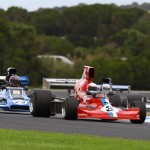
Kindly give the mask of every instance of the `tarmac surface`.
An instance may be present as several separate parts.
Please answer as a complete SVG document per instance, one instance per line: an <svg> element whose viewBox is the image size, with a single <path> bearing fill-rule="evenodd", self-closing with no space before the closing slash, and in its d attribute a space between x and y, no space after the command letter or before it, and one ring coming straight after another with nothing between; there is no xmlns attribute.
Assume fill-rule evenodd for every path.
<svg viewBox="0 0 150 150"><path fill-rule="evenodd" d="M29 113L9 112L0 111L0 117L1 119L0 128L10 129L23 130L34 130L50 132L70 133L73 134L84 134L97 136L106 137L112 137L130 139L146 140L150 140L150 122L146 122L143 124L133 124L126 120L120 121L108 122L104 122L99 120L89 119L80 119L75 121L69 120L64 120L61 115L57 115L49 118L33 117ZM146 119L149 120L150 120L150 119Z"/></svg>

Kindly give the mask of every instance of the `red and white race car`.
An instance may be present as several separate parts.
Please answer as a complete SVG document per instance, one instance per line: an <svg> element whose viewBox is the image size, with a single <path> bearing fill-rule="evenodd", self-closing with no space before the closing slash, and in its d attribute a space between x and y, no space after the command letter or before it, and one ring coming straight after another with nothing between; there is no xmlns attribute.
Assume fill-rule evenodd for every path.
<svg viewBox="0 0 150 150"><path fill-rule="evenodd" d="M30 111L33 117L46 117L53 116L56 114L61 113L64 119L70 120L74 120L82 118L94 118L104 120L108 120L113 121L111 120L127 119L131 121L131 123L140 123L138 124L144 123L146 116L146 106L142 96L133 94L128 94L127 98L121 98L119 94L116 91L130 90L130 86L118 85L112 85L109 79L105 82L100 85L93 83L92 80L94 77L94 68L89 66L84 66L84 70L81 79L59 79L43 78L43 89L36 89L31 91L30 99ZM74 93L71 97L71 95L66 98L59 98L53 95L49 88L65 89L69 89L69 92L73 87Z"/></svg>

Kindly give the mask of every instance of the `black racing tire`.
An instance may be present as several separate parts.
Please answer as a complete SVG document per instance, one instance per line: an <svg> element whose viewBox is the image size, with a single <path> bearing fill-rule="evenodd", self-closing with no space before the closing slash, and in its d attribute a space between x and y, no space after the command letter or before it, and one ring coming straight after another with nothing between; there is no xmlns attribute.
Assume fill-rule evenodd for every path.
<svg viewBox="0 0 150 150"><path fill-rule="evenodd" d="M57 114L54 113L52 114L49 115L51 116L55 116Z"/></svg>
<svg viewBox="0 0 150 150"><path fill-rule="evenodd" d="M146 106L144 102L142 101L134 101L131 103L131 107L139 107L140 108L140 112L139 116L140 120L130 120L131 123L140 124L144 123L144 122L146 118Z"/></svg>
<svg viewBox="0 0 150 150"><path fill-rule="evenodd" d="M62 115L64 119L69 120L77 120L78 114L77 112L79 103L78 104L78 100L74 97L69 97L65 99L62 110Z"/></svg>
<svg viewBox="0 0 150 150"><path fill-rule="evenodd" d="M32 90L30 96L30 104L29 106L30 110L30 114L31 112L32 116L37 117L49 117L50 115L51 109L50 111L51 106L51 102L53 99L52 94L49 90L35 89L37 90Z"/></svg>
<svg viewBox="0 0 150 150"><path fill-rule="evenodd" d="M128 99L126 97L122 97L121 100L121 105L123 108L127 108L128 106Z"/></svg>
<svg viewBox="0 0 150 150"><path fill-rule="evenodd" d="M145 96L144 96L140 94L130 94L132 93L128 94L127 98L129 103L135 101L141 101L146 102L146 100Z"/></svg>
<svg viewBox="0 0 150 150"><path fill-rule="evenodd" d="M113 93L114 94L109 96L109 100L112 105L116 107L121 106L121 99L119 94Z"/></svg>

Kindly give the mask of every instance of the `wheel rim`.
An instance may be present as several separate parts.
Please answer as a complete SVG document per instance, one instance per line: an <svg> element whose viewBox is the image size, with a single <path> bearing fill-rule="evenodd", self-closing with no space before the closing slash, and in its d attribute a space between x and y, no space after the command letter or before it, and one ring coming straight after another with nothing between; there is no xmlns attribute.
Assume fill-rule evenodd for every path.
<svg viewBox="0 0 150 150"><path fill-rule="evenodd" d="M33 103L31 101L29 104L29 109L32 114L33 111Z"/></svg>
<svg viewBox="0 0 150 150"><path fill-rule="evenodd" d="M62 116L65 117L66 115L66 111L64 107L62 109Z"/></svg>

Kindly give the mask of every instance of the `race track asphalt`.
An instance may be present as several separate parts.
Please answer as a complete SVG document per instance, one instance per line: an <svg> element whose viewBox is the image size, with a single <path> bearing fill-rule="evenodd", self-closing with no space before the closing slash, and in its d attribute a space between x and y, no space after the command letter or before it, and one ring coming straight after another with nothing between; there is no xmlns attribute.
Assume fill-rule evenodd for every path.
<svg viewBox="0 0 150 150"><path fill-rule="evenodd" d="M33 117L29 113L21 112L12 112L4 111L0 110L0 128L12 129L23 130L34 130L50 132L73 133L71 134L83 134L99 136L104 137L112 137L130 139L146 140L150 140L150 123L148 122L143 123L145 124L133 124L129 122L131 121L121 121L107 122L103 122L99 120L82 119L74 121L66 120L63 119L61 115L57 115L49 118Z"/></svg>

